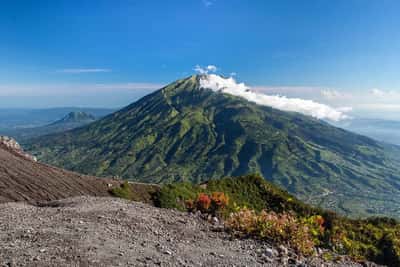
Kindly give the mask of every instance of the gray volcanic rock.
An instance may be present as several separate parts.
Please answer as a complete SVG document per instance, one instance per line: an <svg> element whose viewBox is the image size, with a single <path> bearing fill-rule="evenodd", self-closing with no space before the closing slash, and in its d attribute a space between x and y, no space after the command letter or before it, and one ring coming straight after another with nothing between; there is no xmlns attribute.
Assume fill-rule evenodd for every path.
<svg viewBox="0 0 400 267"><path fill-rule="evenodd" d="M182 213L174 210L160 209L145 204L110 198L79 197L70 199L45 203L38 207L22 203L9 203L0 205L0 266L167 266L363 266L338 256L336 263L325 261L319 256L304 258L282 246L276 247L270 244L248 239L233 239L231 235L222 231L216 231L221 227L209 223L197 214Z"/></svg>
<svg viewBox="0 0 400 267"><path fill-rule="evenodd" d="M33 156L23 151L22 147L19 144L15 139L5 136L0 136L0 147L2 147L11 150L16 153L25 158L36 162L37 161L36 157Z"/></svg>

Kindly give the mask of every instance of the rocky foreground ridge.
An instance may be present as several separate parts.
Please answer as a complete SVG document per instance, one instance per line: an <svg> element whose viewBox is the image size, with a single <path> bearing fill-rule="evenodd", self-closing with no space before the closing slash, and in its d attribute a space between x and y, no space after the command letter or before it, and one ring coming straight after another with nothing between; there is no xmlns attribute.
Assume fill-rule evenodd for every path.
<svg viewBox="0 0 400 267"><path fill-rule="evenodd" d="M248 239L233 239L230 234L223 231L223 227L219 222L209 223L198 214L180 212L175 210L159 209L150 205L113 198L77 197L59 201L47 202L35 207L25 203L8 203L0 205L0 266L7 266L377 266L369 263L357 264L344 257L338 257L333 261L327 261L320 256L305 258L297 255L284 246L277 247L270 244Z"/></svg>
<svg viewBox="0 0 400 267"><path fill-rule="evenodd" d="M37 162L34 157L24 152L19 144L14 139L6 137L0 137L0 203L12 201L23 201L32 202L53 200L82 195L103 196L109 196L109 192L110 186L119 185L118 181L107 179L100 179L95 177L87 176L67 171Z"/></svg>
<svg viewBox="0 0 400 267"><path fill-rule="evenodd" d="M0 136L0 148L6 149L27 159L31 160L35 162L37 161L37 158L25 152L24 151L18 142L14 139L7 136Z"/></svg>

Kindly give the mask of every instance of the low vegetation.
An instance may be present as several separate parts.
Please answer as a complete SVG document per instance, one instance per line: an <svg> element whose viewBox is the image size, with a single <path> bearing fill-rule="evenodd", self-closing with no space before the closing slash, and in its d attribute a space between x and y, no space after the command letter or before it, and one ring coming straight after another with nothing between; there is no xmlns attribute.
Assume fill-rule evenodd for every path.
<svg viewBox="0 0 400 267"><path fill-rule="evenodd" d="M257 175L249 175L236 178L227 178L220 180L213 180L201 185L194 185L187 183L176 183L163 186L155 195L156 205L165 208L175 208L181 210L199 210L219 216L224 218L227 229L237 235L270 240L274 242L283 243L306 255L312 254L316 247L326 248L340 254L350 255L356 260L368 260L391 266L400 266L400 225L396 220L387 218L351 219L340 216L335 213L307 205Z"/></svg>
<svg viewBox="0 0 400 267"><path fill-rule="evenodd" d="M222 192L214 192L210 195L205 193L199 193L197 199L194 200L190 199L185 202L186 209L189 211L193 211L198 210L204 213L207 213L214 216L221 216L223 211L224 211L227 206L229 202L229 197L228 197Z"/></svg>
<svg viewBox="0 0 400 267"><path fill-rule="evenodd" d="M313 252L316 244L313 239L308 225L302 222L292 215L287 213L278 214L274 212L261 211L261 213L257 213L253 210L245 208L235 213L232 213L226 222L227 229L235 230L240 235L242 234L254 236L265 239L273 240L274 242L285 243L305 255L311 255Z"/></svg>
<svg viewBox="0 0 400 267"><path fill-rule="evenodd" d="M131 200L133 200L134 196L130 186L128 182L124 182L124 183L119 186L121 187L116 187L110 190L110 193L114 196L120 198Z"/></svg>
<svg viewBox="0 0 400 267"><path fill-rule="evenodd" d="M114 196L117 197L129 200L142 202L152 204L154 204L154 197L159 190L160 190L160 186L156 185L149 184L135 183L130 183L126 181L119 186L120 187L115 187L109 190L109 193Z"/></svg>

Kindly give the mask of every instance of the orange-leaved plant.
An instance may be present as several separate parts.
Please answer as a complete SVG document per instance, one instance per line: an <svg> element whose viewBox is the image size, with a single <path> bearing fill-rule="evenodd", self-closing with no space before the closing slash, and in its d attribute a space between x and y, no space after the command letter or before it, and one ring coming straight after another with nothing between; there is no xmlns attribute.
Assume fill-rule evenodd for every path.
<svg viewBox="0 0 400 267"><path fill-rule="evenodd" d="M253 210L244 208L238 212L232 213L225 223L228 228L241 234L250 235L264 239L272 240L279 243L283 243L288 245L299 252L308 255L312 254L315 246L313 238L307 225L301 222L294 216L288 213L284 213L280 214L273 212L262 211L261 213L257 213Z"/></svg>
<svg viewBox="0 0 400 267"><path fill-rule="evenodd" d="M228 205L229 201L229 197L222 192L213 192L211 195L211 199L212 203L217 207L215 208L224 208Z"/></svg>
<svg viewBox="0 0 400 267"><path fill-rule="evenodd" d="M200 193L198 196L196 203L197 205L197 209L203 212L207 212L209 209L211 205L211 199L208 195L204 193Z"/></svg>

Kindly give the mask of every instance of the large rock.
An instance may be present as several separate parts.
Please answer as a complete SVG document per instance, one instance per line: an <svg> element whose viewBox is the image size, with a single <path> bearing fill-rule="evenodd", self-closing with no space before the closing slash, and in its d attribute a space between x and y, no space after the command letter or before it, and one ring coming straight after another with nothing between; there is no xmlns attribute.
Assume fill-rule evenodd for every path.
<svg viewBox="0 0 400 267"><path fill-rule="evenodd" d="M36 157L33 156L23 151L22 147L20 145L15 139L5 136L0 136L0 146L2 146L9 150L10 150L25 158L36 162L37 161Z"/></svg>

